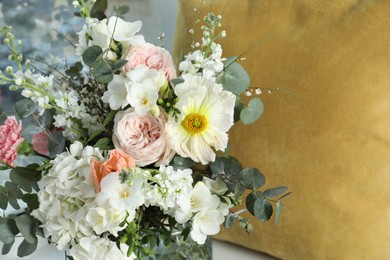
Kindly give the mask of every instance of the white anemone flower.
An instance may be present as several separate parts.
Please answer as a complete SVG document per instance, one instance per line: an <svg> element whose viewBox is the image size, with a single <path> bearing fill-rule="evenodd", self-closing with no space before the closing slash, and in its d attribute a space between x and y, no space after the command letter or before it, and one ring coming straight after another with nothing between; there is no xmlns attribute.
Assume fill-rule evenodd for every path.
<svg viewBox="0 0 390 260"><path fill-rule="evenodd" d="M228 139L227 132L233 124L233 119L235 100L235 95L228 91L224 91L221 84L217 84L214 80L198 76L188 75L183 75L184 82L175 86L175 92L179 99L175 106L181 111L177 120L170 118L167 125L167 130L172 146L177 153L183 157L189 157L193 160L205 164L215 160L215 153L213 149L222 151L227 147Z"/></svg>

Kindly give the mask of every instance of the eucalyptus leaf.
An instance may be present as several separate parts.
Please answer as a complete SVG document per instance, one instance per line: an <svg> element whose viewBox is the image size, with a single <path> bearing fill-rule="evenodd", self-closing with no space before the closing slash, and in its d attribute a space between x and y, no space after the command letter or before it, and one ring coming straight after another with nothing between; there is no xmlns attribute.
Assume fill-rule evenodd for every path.
<svg viewBox="0 0 390 260"><path fill-rule="evenodd" d="M6 244L9 244L14 242L14 235L7 223L7 220L4 218L0 217L0 241Z"/></svg>
<svg viewBox="0 0 390 260"><path fill-rule="evenodd" d="M273 209L271 203L267 200L263 198L257 198L254 204L254 216L258 219L262 221L268 221L271 217L273 213Z"/></svg>
<svg viewBox="0 0 390 260"><path fill-rule="evenodd" d="M62 131L55 131L55 130L51 132L51 136L48 137L48 148L49 156L50 158L54 158L57 155L63 152L65 147L65 139Z"/></svg>
<svg viewBox="0 0 390 260"><path fill-rule="evenodd" d="M23 194L23 198L22 199L27 205L29 209L29 210L33 211L32 210L39 208L39 202L37 194Z"/></svg>
<svg viewBox="0 0 390 260"><path fill-rule="evenodd" d="M241 111L245 108L245 106L241 101L238 96L236 99L236 101L234 109L234 122L236 122L240 120Z"/></svg>
<svg viewBox="0 0 390 260"><path fill-rule="evenodd" d="M19 246L18 248L17 255L18 257L22 257L27 256L31 254L36 250L38 242L38 240L35 236L35 241L34 239L33 243L29 243L28 241L24 240L22 242Z"/></svg>
<svg viewBox="0 0 390 260"><path fill-rule="evenodd" d="M105 12L107 8L108 4L107 0L97 0L94 4L92 8L90 14L91 12L91 17L96 18L100 20L106 18L105 13Z"/></svg>
<svg viewBox="0 0 390 260"><path fill-rule="evenodd" d="M227 228L231 228L233 225L235 220L235 216L234 214L230 214L226 217L225 222L225 227Z"/></svg>
<svg viewBox="0 0 390 260"><path fill-rule="evenodd" d="M5 184L5 186L8 191L8 200L10 205L15 209L20 209L20 207L17 201L17 200L22 198L23 194L17 185L11 182L7 181Z"/></svg>
<svg viewBox="0 0 390 260"><path fill-rule="evenodd" d="M236 160L235 158L231 157L217 157L215 161L210 164L210 168L212 172L212 178L217 177L220 175L225 175L232 180L238 180L238 175L241 171L243 167L242 167L241 163Z"/></svg>
<svg viewBox="0 0 390 260"><path fill-rule="evenodd" d="M256 168L245 168L247 169L243 169L239 174L239 178L240 180L244 185L246 189L250 189L254 190L264 185L266 180L264 175Z"/></svg>
<svg viewBox="0 0 390 260"><path fill-rule="evenodd" d="M257 199L263 199L262 193L260 192L252 192L248 194L245 201L246 205L246 207L251 214L254 215L254 206Z"/></svg>
<svg viewBox="0 0 390 260"><path fill-rule="evenodd" d="M195 166L197 164L190 158L186 158L179 156L175 156L173 160L173 164L181 168L191 168Z"/></svg>
<svg viewBox="0 0 390 260"><path fill-rule="evenodd" d="M35 235L36 225L35 220L30 216L26 214L24 214L16 217L15 220L17 226L24 238L28 243L33 244L36 239L37 239Z"/></svg>
<svg viewBox="0 0 390 260"><path fill-rule="evenodd" d="M248 74L244 68L239 64L235 62L231 63L227 68L226 66L224 73L222 77L222 84L225 90L227 90L231 92L236 95L239 95L246 91L250 84L250 79Z"/></svg>
<svg viewBox="0 0 390 260"><path fill-rule="evenodd" d="M15 110L17 114L18 114L20 118L26 118L31 115L37 110L38 106L38 104L30 99L21 99L15 103Z"/></svg>
<svg viewBox="0 0 390 260"><path fill-rule="evenodd" d="M0 208L4 210L6 210L8 205L8 198L5 194L1 193L0 194Z"/></svg>
<svg viewBox="0 0 390 260"><path fill-rule="evenodd" d="M32 190L32 183L37 183L41 178L41 173L33 169L26 167L17 167L13 169L12 169L10 173L10 180L23 190L27 192L31 192Z"/></svg>
<svg viewBox="0 0 390 260"><path fill-rule="evenodd" d="M82 55L82 58L85 64L89 66L91 66L99 57L103 52L102 48L100 46L94 45L87 48Z"/></svg>
<svg viewBox="0 0 390 260"><path fill-rule="evenodd" d="M225 69L235 62L237 60L237 56L229 56L229 58L228 56L224 62L224 67Z"/></svg>
<svg viewBox="0 0 390 260"><path fill-rule="evenodd" d="M2 255L5 255L9 253L15 241L10 242L12 243L3 243L2 250Z"/></svg>
<svg viewBox="0 0 390 260"><path fill-rule="evenodd" d="M172 79L171 81L174 86L175 86L184 82L184 79L181 77L177 77L179 78Z"/></svg>
<svg viewBox="0 0 390 260"><path fill-rule="evenodd" d="M117 60L113 63L111 67L113 71L119 70L120 69L124 66L125 66L128 61L124 59L119 59Z"/></svg>
<svg viewBox="0 0 390 260"><path fill-rule="evenodd" d="M277 224L279 222L282 211L282 204L279 200L275 205L275 222L273 223Z"/></svg>
<svg viewBox="0 0 390 260"><path fill-rule="evenodd" d="M263 193L266 198L270 198L281 195L283 193L288 189L286 186L281 186L279 187L271 188L264 191Z"/></svg>
<svg viewBox="0 0 390 260"><path fill-rule="evenodd" d="M264 105L261 99L260 99L256 97L249 101L248 106L242 109L240 113L240 117L241 121L245 124L251 124L255 122L262 114L264 111Z"/></svg>

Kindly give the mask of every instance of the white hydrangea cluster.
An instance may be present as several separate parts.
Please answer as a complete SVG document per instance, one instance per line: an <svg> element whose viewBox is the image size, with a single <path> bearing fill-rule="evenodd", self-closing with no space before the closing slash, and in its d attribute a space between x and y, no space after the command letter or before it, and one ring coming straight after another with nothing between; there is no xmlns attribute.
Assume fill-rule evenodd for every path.
<svg viewBox="0 0 390 260"><path fill-rule="evenodd" d="M72 247L70 251L73 259L78 260L92 259L97 260L105 260L109 259L122 260L132 260L137 258L133 252L130 256L131 257L127 257L128 246L124 244L121 244L121 248L117 247L116 243L110 240L106 237L100 237L93 235L81 238L78 244Z"/></svg>
<svg viewBox="0 0 390 260"><path fill-rule="evenodd" d="M43 176L42 181L43 188L38 192L38 198L40 203L39 208L33 211L31 214L43 223L42 227L46 238L50 238L53 243L57 244L57 249L62 250L66 249L71 245L77 244L81 238L88 237L93 234L93 229L86 219L89 208L94 205L97 189L92 179L90 163L89 162L92 157L102 158L101 154L97 149L87 146L84 149L82 143L76 142L70 146L69 151L63 153L59 155L51 162L53 166L48 172L48 174Z"/></svg>

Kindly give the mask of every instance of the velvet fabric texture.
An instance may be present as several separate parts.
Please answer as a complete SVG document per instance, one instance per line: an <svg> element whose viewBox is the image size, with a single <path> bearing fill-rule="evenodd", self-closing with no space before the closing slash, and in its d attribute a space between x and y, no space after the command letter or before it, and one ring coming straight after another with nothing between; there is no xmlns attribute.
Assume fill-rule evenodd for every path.
<svg viewBox="0 0 390 260"><path fill-rule="evenodd" d="M230 130L231 153L242 161L245 166L257 166L267 177L267 186L287 185L293 194L285 200L280 223L253 221L255 232L249 236L237 226L230 230L224 230L218 238L271 254L282 259L390 259L390 24L390 0L216 0L206 1L201 10L200 19L210 10L223 16L222 25L227 32L227 37L221 41L225 57L241 54L256 44L245 56L246 60L241 62L251 76L251 87L280 88L270 94L265 93L260 96L265 104L265 112L257 123L247 126L239 123ZM176 59L190 50L191 36L187 31L193 27L200 36L202 31L194 26L194 21L199 17L193 9L199 7L200 0L181 0L178 17L175 50Z"/></svg>

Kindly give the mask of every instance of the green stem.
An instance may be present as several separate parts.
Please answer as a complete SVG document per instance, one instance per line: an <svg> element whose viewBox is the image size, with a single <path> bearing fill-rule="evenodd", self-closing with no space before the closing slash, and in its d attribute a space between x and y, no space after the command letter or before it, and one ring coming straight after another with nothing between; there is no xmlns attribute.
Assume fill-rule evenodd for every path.
<svg viewBox="0 0 390 260"><path fill-rule="evenodd" d="M90 13L88 8L84 0L80 0L81 4L82 5L85 17L89 18L90 17Z"/></svg>

